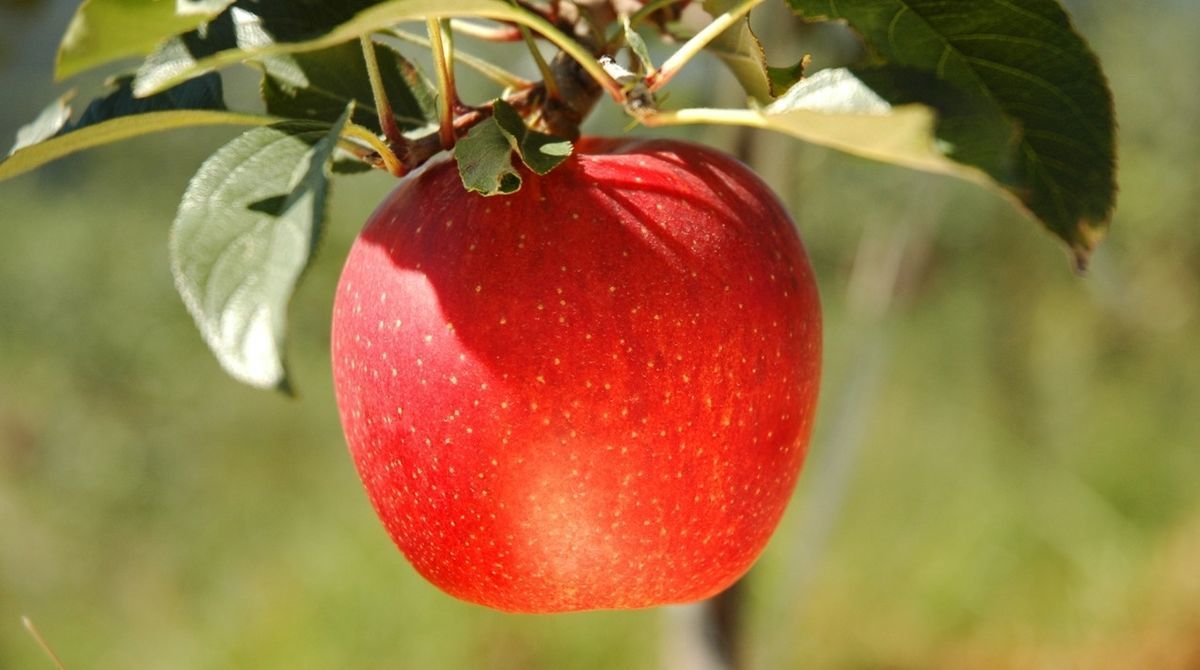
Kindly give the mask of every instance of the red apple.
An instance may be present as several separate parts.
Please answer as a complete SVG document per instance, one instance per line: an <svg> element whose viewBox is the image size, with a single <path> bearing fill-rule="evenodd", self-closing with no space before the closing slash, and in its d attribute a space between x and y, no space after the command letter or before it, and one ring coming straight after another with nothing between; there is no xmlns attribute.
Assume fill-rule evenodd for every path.
<svg viewBox="0 0 1200 670"><path fill-rule="evenodd" d="M422 576L454 596L505 611L535 612L644 607L697 600L717 594L748 570L770 537L790 497L804 457L817 397L821 342L819 300L810 266L790 218L766 185L738 161L710 149L676 141L583 140L570 159L544 177L524 172L524 186L514 195L487 198L465 191L453 161L442 162L403 182L371 217L349 254L336 295L331 350L338 403L349 447L371 501L395 542Z"/></svg>

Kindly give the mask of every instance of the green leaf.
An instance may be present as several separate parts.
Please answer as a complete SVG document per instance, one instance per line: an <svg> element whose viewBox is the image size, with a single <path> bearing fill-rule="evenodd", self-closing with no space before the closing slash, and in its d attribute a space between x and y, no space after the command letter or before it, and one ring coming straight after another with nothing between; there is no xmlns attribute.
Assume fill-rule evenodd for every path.
<svg viewBox="0 0 1200 670"><path fill-rule="evenodd" d="M623 30L626 43L631 51L639 61L641 63L643 72L652 72L655 68L645 41L630 23L628 17L623 17Z"/></svg>
<svg viewBox="0 0 1200 670"><path fill-rule="evenodd" d="M782 67L768 66L767 71L771 95L775 97L781 96L804 77L809 63L809 56L804 56L795 65Z"/></svg>
<svg viewBox="0 0 1200 670"><path fill-rule="evenodd" d="M507 138L511 148L518 152L524 163L539 175L544 175L570 157L573 148L572 143L568 140L529 129L514 108L502 100L497 100L494 104L494 119Z"/></svg>
<svg viewBox="0 0 1200 670"><path fill-rule="evenodd" d="M488 196L515 192L521 185L521 178L512 164L512 148L509 137L493 117L476 125L455 144L454 154L464 186L469 190Z"/></svg>
<svg viewBox="0 0 1200 670"><path fill-rule="evenodd" d="M211 73L187 81L167 90L145 98L134 98L132 87L133 76L122 76L108 82L115 90L103 97L92 101L79 118L65 127L62 132L71 132L109 119L152 112L189 109L206 110L225 110L221 80L219 75Z"/></svg>
<svg viewBox="0 0 1200 670"><path fill-rule="evenodd" d="M478 192L486 196L511 193L521 188L522 179L511 158L514 151L531 170L540 175L547 173L571 155L573 147L570 141L528 129L516 109L502 100L495 100L493 108L493 116L471 129L466 137L458 141L455 147L455 156L464 185L469 190Z"/></svg>
<svg viewBox="0 0 1200 670"><path fill-rule="evenodd" d="M768 102L774 98L764 51L761 43L750 27L749 19L747 17L740 20L732 27L724 31L714 40L708 44L706 48L720 58L732 72L751 98L764 103ZM720 16L740 3L736 0L704 0L703 9L712 16Z"/></svg>
<svg viewBox="0 0 1200 670"><path fill-rule="evenodd" d="M63 79L93 67L125 57L149 53L154 47L169 36L193 29L228 5L229 1L211 0L204 2L184 0L169 1L125 0L84 0L76 11L59 48L55 71L55 78Z"/></svg>
<svg viewBox="0 0 1200 670"><path fill-rule="evenodd" d="M861 34L880 59L892 65L927 72L977 99L977 111L992 107L991 113L980 113L972 123L960 118L942 138L955 145L971 136L973 127L992 138L1004 136L994 126L1006 119L1022 130L1006 169L1000 172L978 154L956 154L957 158L976 164L1004 185L1040 220L1071 247L1081 265L1104 234L1115 202L1115 126L1112 97L1096 57L1075 30L1061 6L1053 0L959 0L950 4L941 0L859 0L855 2L834 2L830 0L788 0L792 9L806 16L844 19ZM893 99L920 97L920 91L881 91Z"/></svg>
<svg viewBox="0 0 1200 670"><path fill-rule="evenodd" d="M290 389L284 359L287 305L302 274L312 259L321 236L328 182L327 167L350 109L332 126L307 122L290 122L249 130L208 158L188 186L171 231L170 256L177 287L203 336L226 371L239 380L256 387Z"/></svg>
<svg viewBox="0 0 1200 670"><path fill-rule="evenodd" d="M437 16L443 18L474 17L517 22L542 31L554 29L535 14L500 0L455 0L452 4L442 0L393 0L373 4L367 0L333 3L302 3L303 11L293 2L285 0L241 0L208 25L206 35L195 32L165 42L139 68L134 90L139 95L148 95L195 76L230 64L277 55L310 51L331 47L369 33L387 30L400 22ZM578 52L581 46L569 40L558 45Z"/></svg>
<svg viewBox="0 0 1200 670"><path fill-rule="evenodd" d="M357 40L319 51L271 57L265 63L267 72L262 85L268 112L276 116L332 122L340 116L349 102L355 101L354 123L381 133L370 80L360 44ZM385 89L399 128L406 130L427 127L437 115L428 116L426 104L436 96L436 92L415 66L387 45L376 44L375 49Z"/></svg>
<svg viewBox="0 0 1200 670"><path fill-rule="evenodd" d="M205 110L153 112L107 120L15 151L11 156L0 162L0 181L35 169L47 163L83 150L147 134L186 127L218 125L264 125L278 120L264 116Z"/></svg>

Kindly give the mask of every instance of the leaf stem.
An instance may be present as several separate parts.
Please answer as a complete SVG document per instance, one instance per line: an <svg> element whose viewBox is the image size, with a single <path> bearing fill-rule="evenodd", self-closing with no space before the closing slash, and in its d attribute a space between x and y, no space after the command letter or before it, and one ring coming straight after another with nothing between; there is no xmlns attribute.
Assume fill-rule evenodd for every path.
<svg viewBox="0 0 1200 670"><path fill-rule="evenodd" d="M406 170L391 147L370 130L362 126L352 123L347 123L344 127L342 133L344 137L360 140L368 145L378 153L389 173L397 177L405 176Z"/></svg>
<svg viewBox="0 0 1200 670"><path fill-rule="evenodd" d="M674 77L682 67L722 33L765 0L744 0L716 18L685 43L663 63L657 72L647 78L647 84L651 92L657 91Z"/></svg>
<svg viewBox="0 0 1200 670"><path fill-rule="evenodd" d="M374 99L374 103L381 128L389 142L400 147L406 141L397 125L382 79L381 73L376 55L373 41L369 35L362 35L360 41Z"/></svg>
<svg viewBox="0 0 1200 670"><path fill-rule="evenodd" d="M698 124L705 124L739 126L762 128L769 127L761 113L748 109L690 108L673 111L654 112L642 115L638 120L643 126L652 127Z"/></svg>
<svg viewBox="0 0 1200 670"><path fill-rule="evenodd" d="M454 106L456 112L460 104L460 100L457 89L455 70L455 65L456 55L454 43L455 34L451 27L450 19L444 18L439 20L444 46L444 54L446 61L446 72L449 85L449 89L452 95Z"/></svg>
<svg viewBox="0 0 1200 670"><path fill-rule="evenodd" d="M624 89L613 77L608 74L595 56L576 40L560 31L550 22L536 13L523 9L515 16L505 16L499 17L527 26L552 43L574 60L618 103L624 105L626 97Z"/></svg>
<svg viewBox="0 0 1200 670"><path fill-rule="evenodd" d="M542 76L548 97L556 100L561 99L558 83L552 70L537 45L528 27L522 24L518 24L518 29L535 62L538 69ZM519 6L515 0L511 0L515 6Z"/></svg>
<svg viewBox="0 0 1200 670"><path fill-rule="evenodd" d="M431 44L440 93L438 101L439 115L439 135L443 149L449 149L454 146L456 139L454 129L454 115L458 100L453 87L453 77L444 39L442 21L435 17L426 18L426 25Z"/></svg>
<svg viewBox="0 0 1200 670"><path fill-rule="evenodd" d="M504 87L518 89L531 87L534 83L526 79L471 54L455 49L454 53L456 61L474 69L483 76ZM432 43L425 37L399 29L394 28L389 32L399 39L427 48L432 48ZM458 22L452 22L452 26L459 26Z"/></svg>

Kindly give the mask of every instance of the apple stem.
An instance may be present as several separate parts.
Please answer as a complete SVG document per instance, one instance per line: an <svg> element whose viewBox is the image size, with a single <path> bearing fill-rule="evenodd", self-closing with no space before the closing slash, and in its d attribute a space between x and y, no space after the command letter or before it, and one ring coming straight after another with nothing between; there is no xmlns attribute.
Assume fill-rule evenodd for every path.
<svg viewBox="0 0 1200 670"><path fill-rule="evenodd" d="M406 141L396 123L393 111L384 86L372 38L368 35L364 35L359 38L362 49L374 100L375 110L385 137L394 146L402 146Z"/></svg>
<svg viewBox="0 0 1200 670"><path fill-rule="evenodd" d="M455 109L460 104L454 85L452 54L448 49L450 38L448 34L448 24L444 24L442 20L432 16L426 20L427 31L430 38L440 94L438 104L440 120L439 135L443 149L451 149L456 143L454 128Z"/></svg>
<svg viewBox="0 0 1200 670"><path fill-rule="evenodd" d="M669 57L656 72L647 77L646 83L651 93L657 91L674 77L680 69L701 51L711 42L745 16L755 7L765 0L744 0L731 9L716 17L713 21L698 32Z"/></svg>

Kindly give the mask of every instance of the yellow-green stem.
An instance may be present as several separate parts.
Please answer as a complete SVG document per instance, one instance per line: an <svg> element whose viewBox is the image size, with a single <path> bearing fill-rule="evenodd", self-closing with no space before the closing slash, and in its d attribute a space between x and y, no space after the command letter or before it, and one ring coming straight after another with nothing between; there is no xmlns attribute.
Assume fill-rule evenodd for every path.
<svg viewBox="0 0 1200 670"><path fill-rule="evenodd" d="M349 122L343 129L342 136L359 140L367 144L381 157L388 172L397 177L405 175L405 170L392 148L369 129Z"/></svg>
<svg viewBox="0 0 1200 670"><path fill-rule="evenodd" d="M769 126L760 113L747 109L690 108L674 111L655 112L644 115L638 119L641 124L650 127L699 124L742 126L765 128Z"/></svg>
<svg viewBox="0 0 1200 670"><path fill-rule="evenodd" d="M481 75L506 88L522 89L532 86L533 82L501 68L468 53L456 49L454 53L456 61L474 69ZM399 29L392 29L390 33L402 40L427 48L432 48L432 43L425 37ZM453 21L451 25L459 25Z"/></svg>
<svg viewBox="0 0 1200 670"><path fill-rule="evenodd" d="M374 100L374 104L381 128L389 142L399 145L405 141L402 134L397 125L383 82L374 47L373 41L369 35L360 36L360 41Z"/></svg>
<svg viewBox="0 0 1200 670"><path fill-rule="evenodd" d="M455 72L455 58L454 33L449 19L441 19L439 23L441 30L443 41L443 52L446 64L446 70L449 89L453 97L452 102L456 108L460 101L458 95Z"/></svg>
<svg viewBox="0 0 1200 670"><path fill-rule="evenodd" d="M528 27L522 24L518 24L519 31L531 54L542 77L548 97L552 99L559 99L560 95L557 81L552 70L537 46L535 41ZM515 0L512 4L516 5Z"/></svg>
<svg viewBox="0 0 1200 670"><path fill-rule="evenodd" d="M532 12L523 9L518 16L498 15L494 18L513 21L521 25L527 26L547 39L573 59L619 104L624 104L626 97L622 86L611 76L607 73L597 59L576 40L560 31L546 19Z"/></svg>
<svg viewBox="0 0 1200 670"><path fill-rule="evenodd" d="M686 42L664 62L657 72L646 82L651 92L657 91L678 73L682 67L722 33L731 27L764 0L744 0L728 11L714 18L713 22L706 26Z"/></svg>
<svg viewBox="0 0 1200 670"><path fill-rule="evenodd" d="M452 77L449 71L450 64L446 56L446 51L443 35L441 20L435 17L426 19L426 24L431 44L440 93L438 103L440 120L439 125L439 134L443 149L449 149L453 147L456 139L453 126L454 108L457 101L456 95L452 87Z"/></svg>

